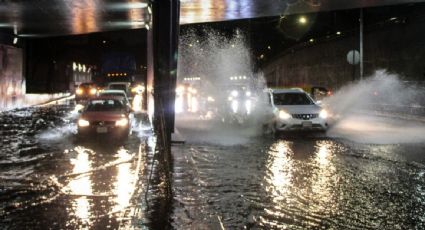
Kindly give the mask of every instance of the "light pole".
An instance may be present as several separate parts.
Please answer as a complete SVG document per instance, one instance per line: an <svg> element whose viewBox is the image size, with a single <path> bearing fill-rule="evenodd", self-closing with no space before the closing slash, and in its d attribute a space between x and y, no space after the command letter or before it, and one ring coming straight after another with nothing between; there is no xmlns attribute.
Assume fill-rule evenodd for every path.
<svg viewBox="0 0 425 230"><path fill-rule="evenodd" d="M361 7L360 12L360 16L359 20L360 28L360 42L359 46L360 52L360 80L364 79L363 78L364 67L363 56L363 10Z"/></svg>

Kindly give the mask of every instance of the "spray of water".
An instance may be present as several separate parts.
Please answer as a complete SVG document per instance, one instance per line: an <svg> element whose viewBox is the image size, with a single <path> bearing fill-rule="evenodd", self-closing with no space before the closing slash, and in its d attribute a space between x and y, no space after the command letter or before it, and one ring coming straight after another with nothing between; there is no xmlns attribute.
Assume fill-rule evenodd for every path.
<svg viewBox="0 0 425 230"><path fill-rule="evenodd" d="M383 144L425 142L425 114L424 103L425 95L424 88L418 85L403 81L395 74L391 74L381 69L367 79L346 86L342 88L331 97L324 100L324 104L332 111L336 118L335 123L328 132L328 136L333 137L340 137L352 140L357 142Z"/></svg>
<svg viewBox="0 0 425 230"><path fill-rule="evenodd" d="M214 103L217 107L229 105L229 91L233 87L237 88L246 87L254 95L261 91L265 85L262 76L254 75L252 56L245 38L244 34L237 30L231 35L225 34L209 29L205 29L202 31L189 31L181 36L179 47L180 52L178 70L178 77L180 82L186 78L202 79L196 83L200 90L198 95L205 98L213 98ZM199 141L213 143L223 145L245 144L251 137L258 134L256 126L249 126L237 127L221 123L220 119L209 121L202 120L202 116L195 114L177 114L176 119L176 125L186 136L186 141ZM188 134L190 130L196 132L192 135Z"/></svg>

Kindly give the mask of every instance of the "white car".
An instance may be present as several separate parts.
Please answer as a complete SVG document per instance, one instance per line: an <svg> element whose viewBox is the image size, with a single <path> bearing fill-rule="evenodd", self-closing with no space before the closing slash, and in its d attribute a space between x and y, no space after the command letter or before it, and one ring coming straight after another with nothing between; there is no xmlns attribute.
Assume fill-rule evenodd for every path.
<svg viewBox="0 0 425 230"><path fill-rule="evenodd" d="M328 127L328 112L319 105L305 92L301 89L295 88L297 89L278 89L274 90L270 89L267 92L268 101L271 115L268 120L268 124L272 132L273 131L326 131Z"/></svg>
<svg viewBox="0 0 425 230"><path fill-rule="evenodd" d="M122 90L118 90L106 89L107 90L103 90L98 93L98 96L107 96L116 98L120 100L123 104L124 105L131 108L131 106L128 98L126 93Z"/></svg>

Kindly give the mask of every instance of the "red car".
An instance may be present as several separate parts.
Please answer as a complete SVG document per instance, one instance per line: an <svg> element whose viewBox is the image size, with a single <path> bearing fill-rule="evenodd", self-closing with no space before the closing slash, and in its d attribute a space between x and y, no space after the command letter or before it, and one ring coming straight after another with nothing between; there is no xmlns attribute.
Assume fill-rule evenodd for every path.
<svg viewBox="0 0 425 230"><path fill-rule="evenodd" d="M94 137L99 135L116 139L121 140L125 139L129 136L131 123L130 120L130 109L118 99L113 97L99 97L90 99L82 111L77 123L78 127L78 137Z"/></svg>

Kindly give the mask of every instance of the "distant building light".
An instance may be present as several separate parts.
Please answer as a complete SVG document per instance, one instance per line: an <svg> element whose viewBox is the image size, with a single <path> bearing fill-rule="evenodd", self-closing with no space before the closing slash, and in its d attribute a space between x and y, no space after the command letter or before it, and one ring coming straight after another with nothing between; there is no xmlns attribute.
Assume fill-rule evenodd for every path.
<svg viewBox="0 0 425 230"><path fill-rule="evenodd" d="M266 47L270 50L271 50L271 46Z"/></svg>
<svg viewBox="0 0 425 230"><path fill-rule="evenodd" d="M76 63L74 61L72 65L73 71L76 71L78 67Z"/></svg>
<svg viewBox="0 0 425 230"><path fill-rule="evenodd" d="M314 39L312 38L308 41L312 43L314 42Z"/></svg>
<svg viewBox="0 0 425 230"><path fill-rule="evenodd" d="M245 76L243 76L243 79L247 79L247 77Z"/></svg>
<svg viewBox="0 0 425 230"><path fill-rule="evenodd" d="M341 32L339 31L336 32L337 35L341 35Z"/></svg>
<svg viewBox="0 0 425 230"><path fill-rule="evenodd" d="M13 43L15 46L18 42L18 37L14 37L13 42Z"/></svg>
<svg viewBox="0 0 425 230"><path fill-rule="evenodd" d="M104 43L102 44L106 44L106 40L101 41Z"/></svg>
<svg viewBox="0 0 425 230"><path fill-rule="evenodd" d="M264 54L261 54L260 57L260 59L263 59L264 58Z"/></svg>
<svg viewBox="0 0 425 230"><path fill-rule="evenodd" d="M145 27L147 30L150 30L150 28L149 24L146 24Z"/></svg>
<svg viewBox="0 0 425 230"><path fill-rule="evenodd" d="M388 20L392 21L399 19L397 17L393 17Z"/></svg>
<svg viewBox="0 0 425 230"><path fill-rule="evenodd" d="M189 47L192 47L192 44L189 44Z"/></svg>

